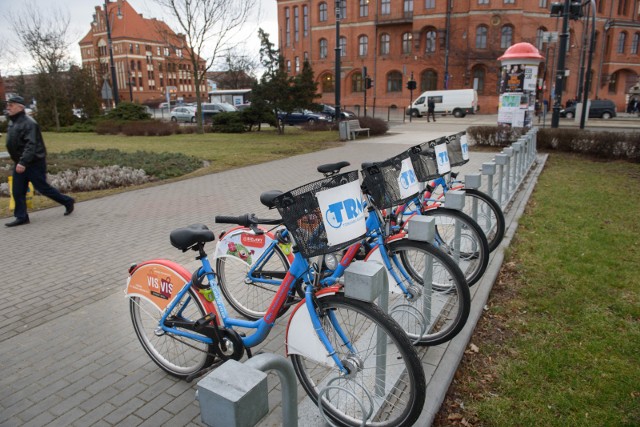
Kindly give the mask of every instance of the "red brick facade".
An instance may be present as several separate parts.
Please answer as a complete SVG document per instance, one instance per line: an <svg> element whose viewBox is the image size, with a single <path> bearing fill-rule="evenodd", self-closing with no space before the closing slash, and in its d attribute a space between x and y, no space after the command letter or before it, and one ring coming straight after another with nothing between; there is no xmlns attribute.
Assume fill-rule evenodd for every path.
<svg viewBox="0 0 640 427"><path fill-rule="evenodd" d="M120 100L132 101L151 104L161 102L166 99L166 90L170 91L172 99L179 97L189 100L195 99L195 88L192 75L192 67L186 48L186 42L183 36L175 34L164 22L154 19L147 19L136 12L126 0L118 0L107 4L118 90ZM105 80L111 82L111 73L105 11L100 6L96 6L94 20L87 35L79 42L83 68L89 68L100 86ZM206 96L207 91L206 84L202 84L201 93ZM204 60L200 60L200 68L204 69Z"/></svg>
<svg viewBox="0 0 640 427"><path fill-rule="evenodd" d="M542 56L547 58L544 98L549 99L551 89L555 82L554 70L557 54L557 43L542 43L542 32L561 31L562 19L550 17L550 0L474 0L460 1L438 0L344 0L346 15L340 22L340 34L346 50L341 57L341 105L349 107L363 105L362 71L365 66L375 85L367 91L367 105L407 107L411 98L406 83L412 73L417 84L414 98L423 90L445 89L445 68L448 72L448 89L477 88L481 112L493 113L497 111L500 62L496 61L510 45L520 42L528 42L539 48ZM640 73L640 1L597 0L596 43L593 59L593 82L589 96L615 100L619 111L624 111L629 88L638 81ZM334 82L336 35L336 0L277 0L280 48L291 74L295 74L307 57L310 61L322 93L321 102L333 104L335 99ZM570 22L570 39L565 68L570 70L562 96L563 102L577 95L584 20ZM541 78L546 67L543 61L539 72ZM447 27L449 36L447 50Z"/></svg>

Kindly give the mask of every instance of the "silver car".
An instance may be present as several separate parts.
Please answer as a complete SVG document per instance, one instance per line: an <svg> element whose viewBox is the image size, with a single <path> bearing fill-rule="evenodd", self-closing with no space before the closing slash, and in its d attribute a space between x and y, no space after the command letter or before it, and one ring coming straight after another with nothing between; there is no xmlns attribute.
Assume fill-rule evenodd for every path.
<svg viewBox="0 0 640 427"><path fill-rule="evenodd" d="M171 121L175 122L179 122L196 123L196 110L194 107L186 106L182 106L172 109L170 117Z"/></svg>

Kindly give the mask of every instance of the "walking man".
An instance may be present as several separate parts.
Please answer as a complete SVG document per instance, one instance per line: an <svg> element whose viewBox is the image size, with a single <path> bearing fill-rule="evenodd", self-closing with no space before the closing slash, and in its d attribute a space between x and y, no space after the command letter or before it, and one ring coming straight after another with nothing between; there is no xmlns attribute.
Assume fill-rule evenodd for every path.
<svg viewBox="0 0 640 427"><path fill-rule="evenodd" d="M66 207L64 215L73 213L75 200L67 195L63 195L46 181L46 150L38 122L25 114L25 102L21 96L13 96L8 100L7 107L10 121L7 133L6 148L15 164L13 172L12 194L15 201L15 207L14 212L15 220L5 224L8 228L30 223L27 211L26 198L29 182L31 182L36 191Z"/></svg>
<svg viewBox="0 0 640 427"><path fill-rule="evenodd" d="M428 108L427 113L427 121L429 122L430 117L432 117L434 122L436 121L435 116L435 105L434 101L432 97L429 97L428 100L427 104Z"/></svg>

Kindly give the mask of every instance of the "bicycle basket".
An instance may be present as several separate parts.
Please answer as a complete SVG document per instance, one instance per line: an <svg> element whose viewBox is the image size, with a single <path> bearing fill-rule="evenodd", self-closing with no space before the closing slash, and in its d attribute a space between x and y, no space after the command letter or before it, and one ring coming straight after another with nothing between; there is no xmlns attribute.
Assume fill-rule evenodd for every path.
<svg viewBox="0 0 640 427"><path fill-rule="evenodd" d="M380 209L384 209L403 204L408 201L416 197L420 190L419 182L416 177L410 157L409 152L406 151L401 154L393 157L384 161L375 163L362 169L363 181L365 190L370 197L373 203Z"/></svg>
<svg viewBox="0 0 640 427"><path fill-rule="evenodd" d="M451 167L455 167L465 165L469 160L468 155L463 156L463 151L461 143L461 137L467 133L463 131L457 134L447 137L447 149L449 157ZM465 159L464 157L468 157Z"/></svg>
<svg viewBox="0 0 640 427"><path fill-rule="evenodd" d="M410 156L417 179L421 182L427 182L437 178L442 175L438 171L438 167L433 147L429 145L432 141L430 141L410 148L409 151Z"/></svg>
<svg viewBox="0 0 640 427"><path fill-rule="evenodd" d="M282 217L284 224L292 235L301 254L306 258L338 251L362 239L366 231L361 195L357 183L356 186L359 200L351 200L352 205L346 209L350 212L340 212L336 213L330 209L323 211L319 200L317 194L324 191L358 181L358 171L351 171L306 184L283 194L274 199L274 204ZM360 234L355 235L352 228L347 232L342 233L339 227L344 225L351 226L360 218L354 218L354 213L361 214L362 225ZM332 244L337 234L347 238L347 240ZM329 235L325 223L329 224Z"/></svg>

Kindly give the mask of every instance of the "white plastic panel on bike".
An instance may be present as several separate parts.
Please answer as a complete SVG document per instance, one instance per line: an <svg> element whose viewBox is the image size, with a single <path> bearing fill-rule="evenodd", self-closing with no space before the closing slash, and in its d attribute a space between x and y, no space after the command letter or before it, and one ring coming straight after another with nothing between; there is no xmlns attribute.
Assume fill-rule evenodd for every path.
<svg viewBox="0 0 640 427"><path fill-rule="evenodd" d="M438 173L443 174L449 173L451 170L451 168L446 144L438 144L434 147L436 158L438 169Z"/></svg>
<svg viewBox="0 0 640 427"><path fill-rule="evenodd" d="M234 257L250 266L259 259L273 241L272 237L266 233L258 235L244 228L229 232L217 243L215 258L228 257Z"/></svg>
<svg viewBox="0 0 640 427"><path fill-rule="evenodd" d="M332 246L347 242L362 236L366 233L366 227L362 196L360 188L360 184L358 180L329 189L318 192L316 194L327 236L328 244Z"/></svg>
<svg viewBox="0 0 640 427"><path fill-rule="evenodd" d="M330 367L336 366L334 362L327 354L327 350L320 340L314 328L308 311L303 300L297 307L290 319L286 337L287 349L287 354L298 354Z"/></svg>
<svg viewBox="0 0 640 427"><path fill-rule="evenodd" d="M398 178L398 182L400 191L401 198L406 198L418 193L421 190L419 181L417 179L412 163L411 158L407 158L402 161L401 171Z"/></svg>
<svg viewBox="0 0 640 427"><path fill-rule="evenodd" d="M462 156L463 160L469 160L469 156L468 145L467 136L463 134L460 138L460 144Z"/></svg>

